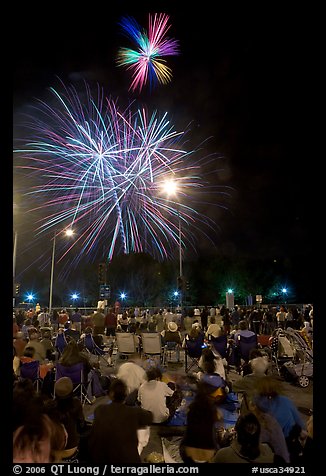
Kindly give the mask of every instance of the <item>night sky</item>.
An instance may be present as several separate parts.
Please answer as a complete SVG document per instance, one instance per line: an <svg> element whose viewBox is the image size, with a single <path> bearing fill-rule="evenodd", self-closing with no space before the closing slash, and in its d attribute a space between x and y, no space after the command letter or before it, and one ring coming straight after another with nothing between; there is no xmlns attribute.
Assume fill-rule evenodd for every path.
<svg viewBox="0 0 326 476"><path fill-rule="evenodd" d="M212 12L210 2L201 2L191 9L181 6L182 2L152 2L148 10L143 2L138 2L131 8L124 2L119 2L119 6L102 11L88 10L68 13L56 10L37 15L31 10L21 12L15 33L19 45L14 52L14 139L19 120L19 113L36 98L44 98L48 87L58 85L57 75L65 82L78 86L84 80L100 84L108 94L123 100L134 98L154 109L167 110L178 128L192 127L190 135L197 144L207 139L205 153L217 153L224 170L219 179L220 183L233 189L226 209L214 212L218 231L216 242L218 248L234 256L258 256L272 263L276 260L288 260L303 267L308 266L312 257L310 207L307 191L309 180L309 161L302 146L305 133L303 113L305 100L304 90L307 74L304 66L307 50L305 34L296 20L299 13L271 6L221 7L217 4ZM168 36L179 40L181 55L166 58L173 73L172 81L166 85L158 85L154 91L128 92L130 77L125 69L116 67L115 60L118 47L126 45L126 40L122 35L118 23L123 15L133 16L141 25L147 26L148 12L163 12L170 15L171 28ZM199 244L200 251L205 252L205 244Z"/></svg>

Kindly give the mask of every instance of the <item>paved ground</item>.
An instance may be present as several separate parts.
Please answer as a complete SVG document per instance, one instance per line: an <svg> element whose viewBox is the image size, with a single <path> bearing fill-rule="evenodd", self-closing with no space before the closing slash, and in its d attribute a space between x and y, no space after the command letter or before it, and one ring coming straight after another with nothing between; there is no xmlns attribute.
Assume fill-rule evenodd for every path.
<svg viewBox="0 0 326 476"><path fill-rule="evenodd" d="M283 381L284 394L290 398L296 405L303 419L306 420L313 408L313 383L311 379L308 388L300 388L297 384L293 384ZM176 435L182 435L183 431L183 427L170 427L152 426L150 439L148 444L144 449L141 455L143 462L150 453L155 452L163 454L162 441L162 437L173 434ZM183 381L186 377L184 363L179 364L169 363L164 370L164 380ZM107 401L107 396L98 398L92 405L85 404L84 411L86 418L91 420L96 406ZM115 374L119 365L126 360L115 360L115 355L113 361L116 364L112 367L106 366L103 359L100 360L101 372L106 375ZM234 370L230 370L227 378L233 382L239 378L241 378ZM183 354L180 358L183 359Z"/></svg>

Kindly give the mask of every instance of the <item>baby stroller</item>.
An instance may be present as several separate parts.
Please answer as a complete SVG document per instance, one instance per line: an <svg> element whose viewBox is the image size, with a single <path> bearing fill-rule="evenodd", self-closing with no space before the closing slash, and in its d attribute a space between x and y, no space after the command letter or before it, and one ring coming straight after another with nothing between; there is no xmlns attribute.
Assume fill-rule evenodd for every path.
<svg viewBox="0 0 326 476"><path fill-rule="evenodd" d="M271 349L272 360L276 370L279 375L288 381L293 381L303 388L307 388L313 376L313 352L309 345L300 332L291 328L284 329L278 328L272 333L270 345Z"/></svg>

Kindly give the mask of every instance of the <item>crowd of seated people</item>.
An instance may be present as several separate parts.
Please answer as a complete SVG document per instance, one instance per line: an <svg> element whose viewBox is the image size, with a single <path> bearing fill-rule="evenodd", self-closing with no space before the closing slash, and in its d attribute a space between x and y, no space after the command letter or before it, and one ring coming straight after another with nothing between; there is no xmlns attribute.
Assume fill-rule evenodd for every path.
<svg viewBox="0 0 326 476"><path fill-rule="evenodd" d="M246 395L246 405L241 405L232 437L228 442L222 442L218 435L223 422L223 414L220 410L230 389L225 366L221 357L209 344L209 336L218 337L226 332L216 316L208 317L206 329L202 329L197 314L186 332L169 313L167 321L149 315L127 315L128 325L124 330L119 319L112 319L112 309L110 318L104 317L104 325L94 326L92 319L89 326L83 329L84 335L90 333L99 346L103 347L103 335L113 338L116 332L129 332L141 329L157 332L158 323L164 327L160 332L163 347L173 337L181 350L187 339L200 338L209 345L203 348L199 363L200 370L196 375L196 390L194 399L187 409L187 422L180 447L180 454L185 464L202 462L219 463L299 463L305 461L311 451L313 438L311 424L308 431L293 403L269 377L266 357L257 350L251 354L246 370L232 385L232 390ZM18 378L14 378L14 406L16 413L13 432L14 444L13 459L15 463L26 462L59 462L124 463L128 461L132 464L139 463L142 448L148 443L150 425L168 425L183 397L181 389L173 382L163 382L161 369L157 366L144 369L139 355L121 364L103 395L107 397L96 409L92 425L86 423L81 402L73 393L72 384L66 376L57 381L53 379L53 391L37 393L35 387ZM14 359L19 361L16 377L23 362L37 360L51 373L57 361L67 367L82 361L87 381L90 372L98 369L92 362L91 356L84 352L82 344L83 335L73 322L62 317L57 324L66 337L67 345L60 356L56 355L53 337L53 327L41 329L30 320L19 326L14 326ZM254 332L242 327L241 320L232 336L230 332L227 338L237 340L236 332L247 331ZM114 433L114 443L109 451L105 451L103 445L107 438L111 439ZM85 427L88 437L84 439ZM28 405L24 407L27 395ZM129 422L122 426L121 421Z"/></svg>

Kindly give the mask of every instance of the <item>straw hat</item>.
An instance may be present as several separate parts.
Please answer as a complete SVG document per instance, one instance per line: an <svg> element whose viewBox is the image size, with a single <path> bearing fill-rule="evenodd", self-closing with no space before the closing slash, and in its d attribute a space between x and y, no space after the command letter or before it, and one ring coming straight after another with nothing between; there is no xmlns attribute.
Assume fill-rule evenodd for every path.
<svg viewBox="0 0 326 476"><path fill-rule="evenodd" d="M172 321L168 323L168 330L172 332L176 332L178 329L178 327L176 323Z"/></svg>

